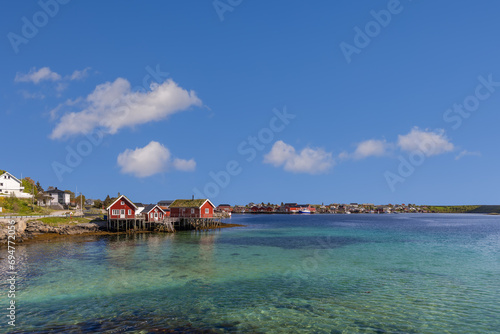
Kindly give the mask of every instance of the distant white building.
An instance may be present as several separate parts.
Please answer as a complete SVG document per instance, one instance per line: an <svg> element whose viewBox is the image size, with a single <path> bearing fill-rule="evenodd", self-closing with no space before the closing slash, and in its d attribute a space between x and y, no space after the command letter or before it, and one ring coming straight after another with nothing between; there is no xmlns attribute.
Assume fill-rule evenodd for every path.
<svg viewBox="0 0 500 334"><path fill-rule="evenodd" d="M13 195L19 198L32 198L32 194L24 193L24 188L21 181L14 176L8 172L4 172L0 177L0 196L9 196Z"/></svg>
<svg viewBox="0 0 500 334"><path fill-rule="evenodd" d="M51 197L49 205L61 204L62 205L69 205L70 203L70 194L58 189L56 186L54 189L46 190L45 194Z"/></svg>

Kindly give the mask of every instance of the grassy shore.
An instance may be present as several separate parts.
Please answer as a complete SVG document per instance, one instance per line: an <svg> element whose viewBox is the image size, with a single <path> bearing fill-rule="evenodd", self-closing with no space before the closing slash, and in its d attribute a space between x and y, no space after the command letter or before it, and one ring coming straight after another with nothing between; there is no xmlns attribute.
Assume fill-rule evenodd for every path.
<svg viewBox="0 0 500 334"><path fill-rule="evenodd" d="M45 217L47 218L42 218L36 219L36 221L40 221L48 225L52 226L71 225L75 225L81 223L88 223L92 221L93 220L92 218L78 217Z"/></svg>

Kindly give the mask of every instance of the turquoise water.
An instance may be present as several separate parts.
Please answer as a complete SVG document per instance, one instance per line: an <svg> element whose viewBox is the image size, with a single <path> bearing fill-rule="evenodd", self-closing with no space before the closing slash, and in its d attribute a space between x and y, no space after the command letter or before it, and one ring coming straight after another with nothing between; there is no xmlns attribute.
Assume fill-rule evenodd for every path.
<svg viewBox="0 0 500 334"><path fill-rule="evenodd" d="M500 217L479 215L400 214L396 215L234 215L231 222L247 226L210 232L87 237L18 246L17 325L14 330L8 328L5 274L5 248L2 255L1 333L156 333L167 332L318 333L500 333Z"/></svg>

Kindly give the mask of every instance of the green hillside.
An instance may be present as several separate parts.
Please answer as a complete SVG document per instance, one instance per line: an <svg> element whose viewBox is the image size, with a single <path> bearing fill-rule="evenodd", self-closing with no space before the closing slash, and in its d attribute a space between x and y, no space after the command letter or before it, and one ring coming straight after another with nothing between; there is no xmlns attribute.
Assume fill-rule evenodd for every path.
<svg viewBox="0 0 500 334"><path fill-rule="evenodd" d="M481 205L483 206L478 206L478 207L470 211L467 212L471 213L489 213L487 214L495 213L500 214L500 205Z"/></svg>
<svg viewBox="0 0 500 334"><path fill-rule="evenodd" d="M3 207L2 212L7 214L8 213L13 213L23 215L28 214L49 214L52 210L34 205L32 205L32 199L23 199L7 196L2 196L0 199L0 207Z"/></svg>
<svg viewBox="0 0 500 334"><path fill-rule="evenodd" d="M442 213L467 213L478 208L479 207L481 207L477 205L462 205L458 206L427 206L428 208L431 212Z"/></svg>
<svg viewBox="0 0 500 334"><path fill-rule="evenodd" d="M458 206L427 206L429 211L439 213L486 213L484 214L496 213L500 214L500 205L460 205Z"/></svg>

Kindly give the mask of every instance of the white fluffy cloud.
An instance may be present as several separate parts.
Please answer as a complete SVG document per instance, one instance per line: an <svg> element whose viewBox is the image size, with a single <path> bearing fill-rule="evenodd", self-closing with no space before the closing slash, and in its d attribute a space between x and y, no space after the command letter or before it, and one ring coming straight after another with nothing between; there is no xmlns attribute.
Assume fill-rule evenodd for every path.
<svg viewBox="0 0 500 334"><path fill-rule="evenodd" d="M53 71L48 67L43 67L37 70L34 66L28 73L16 73L15 82L29 82L37 84L43 81L67 81L80 80L88 76L88 71L90 70L90 66L82 70L76 70L70 75L65 76L64 78L59 74Z"/></svg>
<svg viewBox="0 0 500 334"><path fill-rule="evenodd" d="M172 163L173 168L180 171L194 171L196 167L196 163L194 160L194 159L187 160L175 158Z"/></svg>
<svg viewBox="0 0 500 334"><path fill-rule="evenodd" d="M393 145L388 143L384 140L371 139L359 143L355 151L351 154L346 152L342 152L339 156L340 159L346 159L351 158L357 160L366 158L372 156L379 156L377 157L388 155L389 151Z"/></svg>
<svg viewBox="0 0 500 334"><path fill-rule="evenodd" d="M84 69L80 71L81 70L76 70L69 76L69 80L80 80L87 77L88 76L88 72L90 69L90 67L88 67Z"/></svg>
<svg viewBox="0 0 500 334"><path fill-rule="evenodd" d="M420 151L427 156L437 155L452 151L454 150L454 146L445 135L444 130L438 130L434 131L426 130L421 130L417 127L414 127L407 135L399 135L397 144L401 150L408 151Z"/></svg>
<svg viewBox="0 0 500 334"><path fill-rule="evenodd" d="M193 159L189 160L178 159L178 158L173 159L169 150L161 144L155 141L151 141L149 144L142 148L137 148L134 150L128 149L118 155L117 162L120 167L122 173L131 174L140 178L147 177L173 169L184 171L192 171L196 168L196 163Z"/></svg>
<svg viewBox="0 0 500 334"><path fill-rule="evenodd" d="M55 90L57 98L61 96L63 91L67 89L70 81L81 80L88 76L89 67L82 70L75 70L71 75L67 75L63 77L59 74L53 71L48 67L44 67L39 69L33 68L27 73L17 73L14 82L28 82L37 85L43 81L53 82L52 88ZM29 99L33 96L37 96L44 95L39 92L37 93L22 93L24 98Z"/></svg>
<svg viewBox="0 0 500 334"><path fill-rule="evenodd" d="M271 150L264 158L264 163L268 163L278 167L283 165L284 170L297 173L302 173L317 174L327 172L334 164L332 154L327 152L322 149L305 148L299 153L297 153L294 147L285 143L282 141L276 141Z"/></svg>
<svg viewBox="0 0 500 334"><path fill-rule="evenodd" d="M29 73L25 74L21 73L17 73L15 78L15 82L31 82L37 84L43 81L58 81L62 79L61 75L55 72L51 71L49 67L43 67L36 71L36 68L32 68Z"/></svg>
<svg viewBox="0 0 500 334"><path fill-rule="evenodd" d="M64 114L52 132L51 138L57 139L73 135L90 133L95 128L103 128L106 132L113 134L123 127L129 127L163 119L173 114L187 109L192 106L201 106L202 102L193 91L188 91L178 86L174 81L170 79L161 84L151 84L151 90L146 92L132 91L130 83L125 79L119 78L112 82L107 82L97 86L93 92L87 96L83 104L83 110Z"/></svg>

